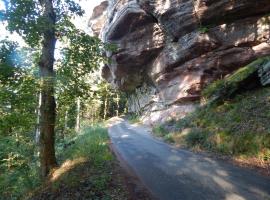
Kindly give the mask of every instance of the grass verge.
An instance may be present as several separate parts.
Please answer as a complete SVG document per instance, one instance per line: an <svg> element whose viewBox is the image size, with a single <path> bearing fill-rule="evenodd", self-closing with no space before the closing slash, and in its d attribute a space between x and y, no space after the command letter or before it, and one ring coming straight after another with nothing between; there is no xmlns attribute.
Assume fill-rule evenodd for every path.
<svg viewBox="0 0 270 200"><path fill-rule="evenodd" d="M58 156L62 165L52 173L47 183L43 185L36 191L29 195L29 199L92 199L128 199L128 195L125 187L123 178L119 174L118 165L108 147L109 138L106 129L100 126L93 127L87 127L77 136L70 142L68 147L64 147L62 146L58 147Z"/></svg>
<svg viewBox="0 0 270 200"><path fill-rule="evenodd" d="M243 93L238 95L232 99L230 99L217 103L212 103L198 109L194 112L182 119L174 123L174 131L170 131L166 123L154 129L154 133L165 138L170 138L170 141L178 145L196 150L204 150L217 153L221 155L226 155L233 158L238 161L249 165L258 166L270 171L270 92L270 88L261 88L256 90Z"/></svg>
<svg viewBox="0 0 270 200"><path fill-rule="evenodd" d="M129 123L133 124L136 123L140 123L141 122L140 117L139 115L135 114L128 114L127 117L127 121L128 119Z"/></svg>

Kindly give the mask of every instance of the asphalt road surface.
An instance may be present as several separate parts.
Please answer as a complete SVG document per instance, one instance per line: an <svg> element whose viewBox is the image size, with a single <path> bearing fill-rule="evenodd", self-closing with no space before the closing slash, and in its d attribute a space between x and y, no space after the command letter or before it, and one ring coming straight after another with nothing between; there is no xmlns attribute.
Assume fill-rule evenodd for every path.
<svg viewBox="0 0 270 200"><path fill-rule="evenodd" d="M117 152L138 177L157 199L166 200L270 200L270 181L269 177L264 177L253 171L234 166L232 164L188 151L175 148L153 137L148 130L138 125L131 125L126 121L120 118L114 118L111 122L109 132L114 150Z"/></svg>

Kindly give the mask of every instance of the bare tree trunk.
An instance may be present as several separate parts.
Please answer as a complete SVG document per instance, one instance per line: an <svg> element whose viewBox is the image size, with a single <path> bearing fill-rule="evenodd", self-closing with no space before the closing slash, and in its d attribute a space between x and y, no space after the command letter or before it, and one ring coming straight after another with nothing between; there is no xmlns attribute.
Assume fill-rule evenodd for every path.
<svg viewBox="0 0 270 200"><path fill-rule="evenodd" d="M36 124L37 122L35 133L35 140L36 144L39 144L40 140L40 116L41 112L40 114L41 102L41 92L39 92L38 97L38 104L36 109L38 110L36 112L37 116L37 120Z"/></svg>
<svg viewBox="0 0 270 200"><path fill-rule="evenodd" d="M75 130L78 134L80 130L80 107L81 105L80 98L77 98L77 112L76 123Z"/></svg>
<svg viewBox="0 0 270 200"><path fill-rule="evenodd" d="M54 63L54 55L56 39L55 36L55 23L56 17L54 11L52 0L39 0L43 8L43 15L47 25L43 31L43 38L41 58L40 57L39 67L41 79L41 95L40 118L40 154L41 174L44 178L49 174L50 170L57 166L55 154L55 133L56 109L56 105L54 95L54 71L53 67Z"/></svg>
<svg viewBox="0 0 270 200"><path fill-rule="evenodd" d="M107 107L108 101L107 94L105 98L104 109L103 120L106 120L107 114Z"/></svg>
<svg viewBox="0 0 270 200"><path fill-rule="evenodd" d="M108 100L108 98L107 85L105 89L106 92L104 105L104 109L103 120L106 120L107 114Z"/></svg>

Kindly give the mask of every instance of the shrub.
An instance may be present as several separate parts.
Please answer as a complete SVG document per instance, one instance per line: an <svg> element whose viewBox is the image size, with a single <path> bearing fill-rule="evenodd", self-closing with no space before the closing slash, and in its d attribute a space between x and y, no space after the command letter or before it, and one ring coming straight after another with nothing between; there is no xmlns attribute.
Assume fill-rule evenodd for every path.
<svg viewBox="0 0 270 200"><path fill-rule="evenodd" d="M208 134L204 131L200 129L196 128L193 128L185 137L185 139L187 143L188 146L194 146L198 145L200 146L204 146L206 142Z"/></svg>
<svg viewBox="0 0 270 200"><path fill-rule="evenodd" d="M166 135L170 133L165 129L165 127L161 125L156 125L158 126L153 127L153 131L157 136L162 137L166 136Z"/></svg>
<svg viewBox="0 0 270 200"><path fill-rule="evenodd" d="M128 121L131 123L139 123L140 121L140 116L136 114L129 114L127 117Z"/></svg>

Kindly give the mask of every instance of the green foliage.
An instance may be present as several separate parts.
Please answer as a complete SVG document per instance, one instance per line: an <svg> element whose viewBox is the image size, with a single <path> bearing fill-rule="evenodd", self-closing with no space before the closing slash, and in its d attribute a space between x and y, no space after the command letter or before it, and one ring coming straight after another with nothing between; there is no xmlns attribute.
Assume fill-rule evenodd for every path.
<svg viewBox="0 0 270 200"><path fill-rule="evenodd" d="M5 2L6 9L4 13L4 19L9 22L7 27L9 31L14 32L16 32L24 38L26 42L33 45L34 46L39 44L40 35L42 32L42 26L45 26L40 24L44 24L46 23L41 23L42 20L40 16L41 15L40 10L38 7L38 1L33 0L33 1L27 0L29 1L21 0L18 0L14 1L5 1L6 3Z"/></svg>
<svg viewBox="0 0 270 200"><path fill-rule="evenodd" d="M67 33L68 38L66 42L68 46L62 49L62 55L63 59L61 61L58 65L57 70L57 75L58 83L61 89L72 98L79 97L89 97L89 91L91 86L89 80L91 76L95 76L95 71L100 67L101 63L106 63L107 59L103 56L103 52L105 47L98 38L90 36L87 34L74 28Z"/></svg>
<svg viewBox="0 0 270 200"><path fill-rule="evenodd" d="M200 129L193 128L185 138L186 141L188 146L205 145L207 141L207 133L203 131Z"/></svg>
<svg viewBox="0 0 270 200"><path fill-rule="evenodd" d="M44 183L41 187L28 195L28 199L45 199L49 198L56 199L62 199L67 197L71 199L77 199L79 194L79 199L128 199L123 185L124 183L119 176L116 162L112 153L109 149L109 139L106 128L101 124L97 124L90 126L86 123L83 127L81 132L72 137L65 137L65 144L70 144L68 145L57 144L57 152L58 160L60 161L59 166L51 175L49 181L48 179L49 184Z"/></svg>
<svg viewBox="0 0 270 200"><path fill-rule="evenodd" d="M164 136L164 140L169 143L175 143L175 141L172 133L169 133Z"/></svg>
<svg viewBox="0 0 270 200"><path fill-rule="evenodd" d="M0 76L0 118L0 135L10 135L14 130L17 134L31 131L32 125L33 127L35 117L36 99L35 93L36 95L37 84L34 76L32 73L31 69L27 68L27 63L23 62L20 55L25 53L17 48L17 44L5 40L0 43L0 71L3 71Z"/></svg>
<svg viewBox="0 0 270 200"><path fill-rule="evenodd" d="M270 115L270 87L238 95L232 100L217 104L211 104L198 109L193 113L185 118L178 121L177 126L179 130L177 134L181 135L183 130L187 128L192 129L184 137L187 144L192 147L194 146L198 146L204 149L225 154L236 155L254 156L265 161L269 162L270 138L270 127L269 123Z"/></svg>
<svg viewBox="0 0 270 200"><path fill-rule="evenodd" d="M58 146L58 155L59 159L64 163L68 160L75 161L79 158L84 160L84 163L89 163L89 165L81 167L89 167L85 170L83 168L79 174L75 171L62 174L57 180L52 183L55 190L63 184L69 186L73 186L79 185L82 180L82 171L86 171L89 173L87 178L91 185L91 189L87 191L90 199L95 199L101 195L109 199L110 190L109 185L112 175L110 171L114 158L108 147L109 138L107 132L106 128L99 124L91 127L87 126L84 127L81 133L74 138L67 139L66 143L74 143L65 149L61 146Z"/></svg>
<svg viewBox="0 0 270 200"><path fill-rule="evenodd" d="M243 84L246 84L243 82L253 74L256 73L260 66L265 62L270 60L270 57L263 57L265 58L261 58L242 68L241 68L235 72L231 75L220 80L216 81L208 86L207 88L203 90L202 95L207 99L225 99L231 97L238 91Z"/></svg>
<svg viewBox="0 0 270 200"><path fill-rule="evenodd" d="M105 128L100 124L91 127L87 126L83 128L82 132L74 138L68 139L67 139L66 143L70 143L70 142L74 141L74 145L71 145L70 148L66 149L65 151L61 151L59 156L62 160L71 159L75 159L80 157L84 157L90 160L91 160L91 162L95 167L99 167L103 166L103 162L111 160L113 158L108 148L107 143L109 139L107 131L107 129Z"/></svg>
<svg viewBox="0 0 270 200"><path fill-rule="evenodd" d="M67 45L61 51L62 59L57 65L57 70L56 72L57 76L56 95L58 103L58 119L60 123L58 126L62 130L65 122L63 119L68 113L68 118L75 120L76 116L76 102L78 98L80 98L83 112L81 113L88 118L91 118L92 122L102 120L123 112L123 105L125 105L125 97L114 90L100 77L99 70L100 66L108 62L108 59L104 55L104 51L114 51L116 46L103 43L97 37L93 37L78 29L69 21L71 20L67 18L59 25L59 29L62 34L61 41ZM74 128L75 123L73 123Z"/></svg>
<svg viewBox="0 0 270 200"><path fill-rule="evenodd" d="M25 49L19 49L16 43L5 40L0 42L0 69L1 73L0 78L0 147L0 172L0 191L1 195L0 199L19 199L27 190L36 186L39 182L37 166L37 158L34 143L34 133L36 115L35 111L36 107L36 94L38 88L34 73L30 64L32 59L23 59L32 54Z"/></svg>
<svg viewBox="0 0 270 200"><path fill-rule="evenodd" d="M7 27L10 32L17 32L26 42L30 46L35 48L39 46L44 32L48 27L48 19L44 18L42 14L42 9L41 5L42 1L36 0L13 0L9 1L5 1L5 5L6 9L0 13L4 16L1 18L9 23ZM71 0L55 0L54 3L56 18L56 24L55 28L59 35L61 35L61 26L66 19L70 19L72 16L77 15L81 16L84 12L78 4Z"/></svg>
<svg viewBox="0 0 270 200"><path fill-rule="evenodd" d="M8 24L7 29L11 32L17 32L32 49L19 48L17 44L6 40L0 42L0 151L0 188L1 198L8 199L17 199L30 190L36 187L40 182L38 174L37 149L34 143L38 105L38 100L40 89L40 82L38 78L37 68L40 58L43 35L48 29L48 20L43 15L43 1L35 0L11 0L5 2L6 9L0 11L0 18ZM92 37L79 30L72 24L71 20L74 15L82 16L83 12L79 5L72 0L53 0L56 17L55 27L49 27L54 29L56 38L66 45L61 51L62 59L55 65L57 82L50 82L54 84L57 103L57 145L61 159L65 159L64 152L67 139L75 136L74 128L76 117L80 116L84 119L92 120L92 123L101 119L106 112L105 118L112 116L123 111L125 104L125 95L118 94L96 75L101 65L109 62L103 55L104 50L115 51L115 46L102 43L98 38ZM98 143L104 141L105 134L104 129L95 128L90 130L91 135L85 136L80 135L76 141L79 145L75 145L67 150L66 156L77 156L88 155L88 159L94 163L94 167L100 168L101 177L96 176L96 187L98 191L103 190L107 182L107 175L103 177L104 162L111 161L111 156L106 145ZM81 98L81 111L77 114L76 99Z"/></svg>
<svg viewBox="0 0 270 200"><path fill-rule="evenodd" d="M128 114L127 117L128 121L133 124L134 123L138 123L142 120L140 120L140 116L134 113L130 114Z"/></svg>
<svg viewBox="0 0 270 200"><path fill-rule="evenodd" d="M162 137L168 135L168 133L169 133L163 125L158 125L154 127L153 126L153 131L157 136Z"/></svg>
<svg viewBox="0 0 270 200"><path fill-rule="evenodd" d="M109 113L105 117L111 116L121 112L125 103L124 95L117 95L115 90L109 89L105 91L103 86L105 85L97 75L100 65L109 62L103 55L104 50L115 51L116 49L115 45L105 44L101 42L98 38L90 36L81 30L78 30L72 22L72 19L75 15L80 16L84 13L79 4L72 0L55 0L53 3L56 20L54 29L56 38L65 45L61 50L61 60L55 63L56 75L55 96L57 101L58 119L57 130L63 131L65 125L68 124L68 128L73 128L76 117L76 102L79 97L82 103L82 110L88 110L90 106L95 107L93 117L98 118L105 113ZM15 0L5 2L5 10L1 11L4 21L8 22L7 29L12 32L15 31L25 40L27 44L36 49L36 52L40 51L40 45L44 34L48 28L48 20L43 15L42 7L44 2L36 0L31 1ZM35 63L39 62L40 53L36 53L37 57L34 61ZM109 102L109 106L105 106L105 99ZM1 70L10 73L7 68ZM69 122L66 123L66 115ZM116 97L120 96L120 101ZM32 98L36 100L37 98Z"/></svg>
<svg viewBox="0 0 270 200"><path fill-rule="evenodd" d="M199 26L199 32L203 34L207 33L209 30L209 28L205 26L201 26L200 28Z"/></svg>
<svg viewBox="0 0 270 200"><path fill-rule="evenodd" d="M0 137L0 146L1 150L0 155L0 171L2 172L0 175L0 191L1 195L0 199L19 199L26 194L25 193L34 188L40 183L37 165L37 157L35 149L32 138L32 135L24 136L13 136Z"/></svg>

